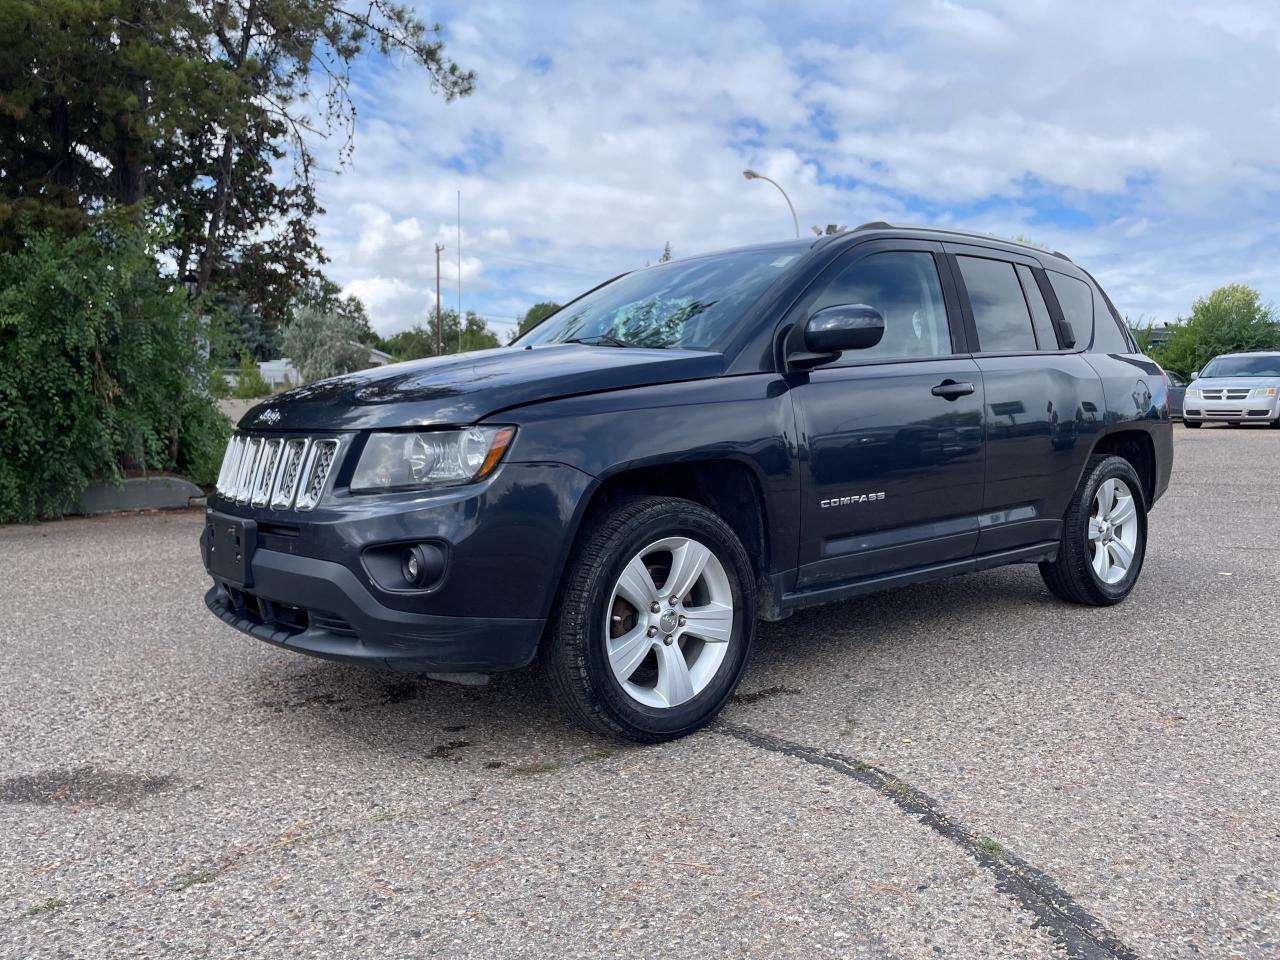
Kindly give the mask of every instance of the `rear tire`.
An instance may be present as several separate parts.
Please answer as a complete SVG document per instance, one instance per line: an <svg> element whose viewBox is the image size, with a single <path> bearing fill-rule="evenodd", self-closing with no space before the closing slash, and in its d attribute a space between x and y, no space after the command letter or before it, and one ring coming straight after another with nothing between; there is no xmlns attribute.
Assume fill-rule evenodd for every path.
<svg viewBox="0 0 1280 960"><path fill-rule="evenodd" d="M563 578L560 600L550 622L543 666L551 692L578 721L595 731L617 739L650 743L673 739L692 733L712 720L732 694L745 666L755 626L754 571L749 557L732 529L717 514L691 501L666 497L646 497L619 503L590 517Z"/></svg>
<svg viewBox="0 0 1280 960"><path fill-rule="evenodd" d="M1190 421L1184 420L1183 422L1185 427L1192 429L1197 429L1201 427L1202 423L1198 421Z"/></svg>
<svg viewBox="0 0 1280 960"><path fill-rule="evenodd" d="M1127 597L1137 580L1144 560L1147 534L1147 515L1145 497L1140 479L1129 462L1117 456L1102 455L1091 457L1066 514L1062 539L1057 560L1039 564L1041 575L1051 592L1064 601L1093 606L1106 606L1118 603Z"/></svg>

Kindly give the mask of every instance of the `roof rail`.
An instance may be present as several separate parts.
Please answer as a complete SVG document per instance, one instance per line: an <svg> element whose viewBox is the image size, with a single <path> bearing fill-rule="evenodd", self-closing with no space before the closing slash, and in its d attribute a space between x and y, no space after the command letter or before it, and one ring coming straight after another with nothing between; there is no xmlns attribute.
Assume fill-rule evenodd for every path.
<svg viewBox="0 0 1280 960"><path fill-rule="evenodd" d="M850 233L864 230L899 229L921 230L947 234L960 237L990 239L1016 246L1023 247L1054 256L1069 262L1074 262L1065 254L1056 250L1051 250L1026 242L994 235L927 225L914 226L910 225L896 225L883 221L870 221L854 228Z"/></svg>

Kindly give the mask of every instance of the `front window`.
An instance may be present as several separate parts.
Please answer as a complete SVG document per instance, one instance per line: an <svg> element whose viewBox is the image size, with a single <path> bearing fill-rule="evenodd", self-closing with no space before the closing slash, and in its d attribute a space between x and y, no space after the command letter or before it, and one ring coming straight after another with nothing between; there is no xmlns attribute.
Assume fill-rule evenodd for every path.
<svg viewBox="0 0 1280 960"><path fill-rule="evenodd" d="M764 291L801 258L801 250L774 249L742 251L662 264L624 276L576 300L514 342L519 346L572 342L618 346L707 349L727 333Z"/></svg>
<svg viewBox="0 0 1280 960"><path fill-rule="evenodd" d="M1200 373L1200 379L1236 377L1280 377L1280 355L1259 355L1251 356L1218 357L1211 361Z"/></svg>

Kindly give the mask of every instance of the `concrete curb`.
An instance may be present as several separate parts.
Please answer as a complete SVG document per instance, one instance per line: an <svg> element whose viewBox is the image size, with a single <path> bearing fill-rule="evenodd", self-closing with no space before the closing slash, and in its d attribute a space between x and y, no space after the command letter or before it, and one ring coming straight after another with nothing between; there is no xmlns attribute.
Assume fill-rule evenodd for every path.
<svg viewBox="0 0 1280 960"><path fill-rule="evenodd" d="M191 482L179 477L163 475L148 477L126 478L118 485L103 481L92 483L81 495L75 512L87 516L108 513L166 509L187 508L195 498L203 498L203 491Z"/></svg>

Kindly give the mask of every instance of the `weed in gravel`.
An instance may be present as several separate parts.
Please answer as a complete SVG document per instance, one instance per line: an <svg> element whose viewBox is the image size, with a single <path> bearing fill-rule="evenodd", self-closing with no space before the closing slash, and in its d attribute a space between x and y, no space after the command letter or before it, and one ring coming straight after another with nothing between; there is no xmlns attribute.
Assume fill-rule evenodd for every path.
<svg viewBox="0 0 1280 960"><path fill-rule="evenodd" d="M174 880L172 886L174 890L180 891L185 890L197 885L213 882L220 874L219 870L206 870L191 871L181 875Z"/></svg>
<svg viewBox="0 0 1280 960"><path fill-rule="evenodd" d="M31 906L23 914L28 917L55 912L67 906L68 901L57 898L49 898L42 902Z"/></svg>
<svg viewBox="0 0 1280 960"><path fill-rule="evenodd" d="M997 859L1003 859L1005 855L1005 851L1002 845L997 841L991 838L983 836L976 839L975 844L977 848L988 855Z"/></svg>

